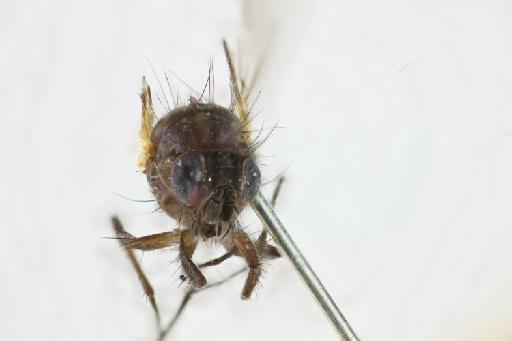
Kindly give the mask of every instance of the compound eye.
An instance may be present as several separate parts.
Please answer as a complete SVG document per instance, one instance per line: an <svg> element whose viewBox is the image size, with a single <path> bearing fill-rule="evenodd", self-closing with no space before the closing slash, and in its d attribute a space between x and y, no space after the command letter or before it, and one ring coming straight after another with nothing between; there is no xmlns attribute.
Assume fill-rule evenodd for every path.
<svg viewBox="0 0 512 341"><path fill-rule="evenodd" d="M252 159L249 158L244 161L243 166L242 176L241 193L242 198L247 202L251 202L259 190L260 185L261 181L261 177L260 172L257 166Z"/></svg>
<svg viewBox="0 0 512 341"><path fill-rule="evenodd" d="M188 153L190 154L185 154L176 159L172 167L170 176L171 184L175 192L177 198L183 203L188 206L193 206L199 198L200 189L205 176L205 160L202 155L194 153Z"/></svg>

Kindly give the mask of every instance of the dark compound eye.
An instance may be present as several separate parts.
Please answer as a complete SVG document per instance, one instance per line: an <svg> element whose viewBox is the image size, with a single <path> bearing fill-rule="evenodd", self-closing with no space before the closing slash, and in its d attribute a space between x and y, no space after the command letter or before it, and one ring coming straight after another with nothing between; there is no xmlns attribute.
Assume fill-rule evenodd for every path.
<svg viewBox="0 0 512 341"><path fill-rule="evenodd" d="M260 172L257 166L252 159L246 159L243 164L241 191L242 198L248 202L252 201L255 196L259 190L261 179Z"/></svg>
<svg viewBox="0 0 512 341"><path fill-rule="evenodd" d="M171 172L171 183L178 199L183 203L187 205L193 205L198 197L201 184L205 177L205 160L202 155L194 153L191 153L180 156L174 163Z"/></svg>

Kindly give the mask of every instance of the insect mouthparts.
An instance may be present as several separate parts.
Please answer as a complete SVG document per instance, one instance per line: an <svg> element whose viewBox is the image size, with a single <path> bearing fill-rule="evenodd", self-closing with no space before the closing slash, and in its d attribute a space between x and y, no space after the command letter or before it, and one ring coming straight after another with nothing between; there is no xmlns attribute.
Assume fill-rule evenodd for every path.
<svg viewBox="0 0 512 341"><path fill-rule="evenodd" d="M220 223L218 222L229 223L233 215L235 203L234 197L234 193L233 189L229 186L222 186L215 189L210 197L206 202L204 212L205 222L209 224Z"/></svg>

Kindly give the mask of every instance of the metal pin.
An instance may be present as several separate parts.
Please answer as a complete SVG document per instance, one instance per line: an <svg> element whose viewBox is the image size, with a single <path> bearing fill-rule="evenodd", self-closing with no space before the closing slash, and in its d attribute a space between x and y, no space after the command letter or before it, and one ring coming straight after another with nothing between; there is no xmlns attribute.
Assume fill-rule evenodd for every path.
<svg viewBox="0 0 512 341"><path fill-rule="evenodd" d="M253 209L265 225L275 241L286 254L301 277L315 297L324 312L332 323L342 340L347 341L357 341L359 340L355 333L321 282L287 232L285 228L260 191L256 196L252 203Z"/></svg>

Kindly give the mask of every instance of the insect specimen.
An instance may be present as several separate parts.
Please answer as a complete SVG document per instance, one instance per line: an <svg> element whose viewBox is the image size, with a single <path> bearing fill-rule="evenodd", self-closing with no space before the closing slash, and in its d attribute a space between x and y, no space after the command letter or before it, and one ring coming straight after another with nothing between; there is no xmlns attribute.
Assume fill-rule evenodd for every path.
<svg viewBox="0 0 512 341"><path fill-rule="evenodd" d="M143 79L142 94L142 122L139 134L142 141L142 151L139 157L139 162L160 208L171 217L178 221L181 228L168 232L136 237L126 232L117 216L112 218L116 236L127 253L160 324L160 317L152 287L134 255L133 250L155 250L178 245L178 259L185 274L179 277L183 281L188 279L194 288L200 289L207 285L207 280L199 268L217 265L232 256L239 256L245 260L249 271L241 293L241 299L249 299L260 277L262 260L279 257L278 249L267 243L267 232L262 232L257 240L252 240L241 227L237 218L242 211L253 199L258 192L261 184L260 172L256 162L254 152L261 142L250 138L249 111L246 105L250 87L246 87L244 81L238 78L227 44L223 44L230 73L232 98L232 106L228 108L217 105L209 99L190 97L188 104L171 110L155 124L150 86ZM198 265L191 260L198 242L212 240L222 245L226 250L225 255Z"/></svg>

